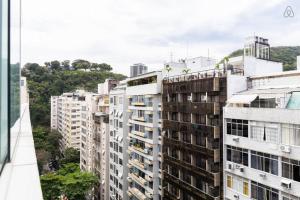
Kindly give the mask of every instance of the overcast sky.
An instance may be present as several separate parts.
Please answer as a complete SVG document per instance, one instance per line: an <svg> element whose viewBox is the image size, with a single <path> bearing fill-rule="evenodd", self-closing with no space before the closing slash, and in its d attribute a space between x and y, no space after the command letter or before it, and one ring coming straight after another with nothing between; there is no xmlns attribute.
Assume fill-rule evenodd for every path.
<svg viewBox="0 0 300 200"><path fill-rule="evenodd" d="M170 60L171 52L175 60L186 57L207 56L209 50L211 57L221 58L233 51L243 47L244 38L254 34L268 38L271 46L300 45L300 0L270 0L266 1L258 0L22 0L23 10L22 15L23 19L22 32L23 50L22 63L35 62L42 63L53 60L72 60L80 58L89 60L93 62L105 62L112 65L115 71L125 74L129 74L129 66L134 63L143 62L152 69L158 69L162 67L164 62ZM293 9L295 16L287 18L283 16L284 11L289 4Z"/></svg>

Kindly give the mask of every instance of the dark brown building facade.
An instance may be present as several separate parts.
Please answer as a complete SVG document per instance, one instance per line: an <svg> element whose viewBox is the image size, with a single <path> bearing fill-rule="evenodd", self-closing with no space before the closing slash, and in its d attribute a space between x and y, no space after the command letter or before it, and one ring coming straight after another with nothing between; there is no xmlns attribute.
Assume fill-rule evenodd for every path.
<svg viewBox="0 0 300 200"><path fill-rule="evenodd" d="M221 72L212 71L200 73L167 78L163 82L162 105L163 111L163 159L163 195L165 200L181 199L184 200L203 200L222 199L223 192L222 163L222 108L225 104L227 94L226 83L227 79L225 73Z"/></svg>

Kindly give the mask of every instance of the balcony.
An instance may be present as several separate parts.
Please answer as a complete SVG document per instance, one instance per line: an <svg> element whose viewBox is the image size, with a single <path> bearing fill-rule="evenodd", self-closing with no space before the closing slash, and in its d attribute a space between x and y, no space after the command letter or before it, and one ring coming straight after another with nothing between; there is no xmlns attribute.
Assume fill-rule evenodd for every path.
<svg viewBox="0 0 300 200"><path fill-rule="evenodd" d="M187 170L191 172L192 175L212 185L215 186L215 187L220 185L220 172L216 172L216 173L208 171L191 164L189 164L183 161L172 157L167 155L166 153L163 154L164 160L164 162L168 165L174 166L183 170Z"/></svg>
<svg viewBox="0 0 300 200"><path fill-rule="evenodd" d="M11 136L11 142L15 142L15 146L11 144L11 162L7 163L4 168L0 177L0 200L10 200L25 199L38 200L43 199L39 177L36 157L35 152L30 119L29 109L29 105L25 102L21 107L21 114L20 121L21 129L18 136Z"/></svg>
<svg viewBox="0 0 300 200"><path fill-rule="evenodd" d="M176 177L169 174L165 172L164 171L164 175L165 181L170 183L180 189L183 190L183 193L188 193L196 199L216 200L217 200L221 199L220 198L216 196L213 196L214 190L208 194L191 185L187 183L182 180L181 180Z"/></svg>
<svg viewBox="0 0 300 200"><path fill-rule="evenodd" d="M142 169L145 169L145 167L144 163L143 163L136 159L134 159L128 162L132 163L131 164L136 166Z"/></svg>
<svg viewBox="0 0 300 200"><path fill-rule="evenodd" d="M147 182L144 178L141 177L136 175L137 174L131 173L129 173L129 177L140 185L143 186L145 186Z"/></svg>
<svg viewBox="0 0 300 200"><path fill-rule="evenodd" d="M147 200L147 197L141 192L136 188L129 187L128 191L130 191L128 192L135 196L138 200Z"/></svg>

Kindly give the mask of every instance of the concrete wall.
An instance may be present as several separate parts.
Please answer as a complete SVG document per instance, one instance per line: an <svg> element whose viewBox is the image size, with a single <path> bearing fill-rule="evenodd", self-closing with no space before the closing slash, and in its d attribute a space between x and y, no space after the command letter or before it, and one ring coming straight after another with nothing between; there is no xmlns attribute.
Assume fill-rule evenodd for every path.
<svg viewBox="0 0 300 200"><path fill-rule="evenodd" d="M237 75L233 75L229 74L227 77L227 99L229 99L232 95L236 93L247 89L247 78L244 76Z"/></svg>
<svg viewBox="0 0 300 200"><path fill-rule="evenodd" d="M260 75L268 74L278 72L282 72L283 70L283 68L282 63L270 61L266 60L258 59L254 57L245 56L244 59L244 72L245 76L249 76Z"/></svg>

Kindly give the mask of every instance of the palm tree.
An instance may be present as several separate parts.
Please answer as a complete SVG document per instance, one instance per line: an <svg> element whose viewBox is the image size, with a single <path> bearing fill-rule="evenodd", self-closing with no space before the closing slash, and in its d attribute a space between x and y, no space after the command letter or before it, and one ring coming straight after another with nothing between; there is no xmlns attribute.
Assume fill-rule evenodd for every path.
<svg viewBox="0 0 300 200"><path fill-rule="evenodd" d="M169 72L173 69L170 67L171 66L167 64L165 67L165 69L168 73L168 78L169 76Z"/></svg>
<svg viewBox="0 0 300 200"><path fill-rule="evenodd" d="M186 68L187 69L183 69L182 72L186 74L188 74L190 71L190 69Z"/></svg>

